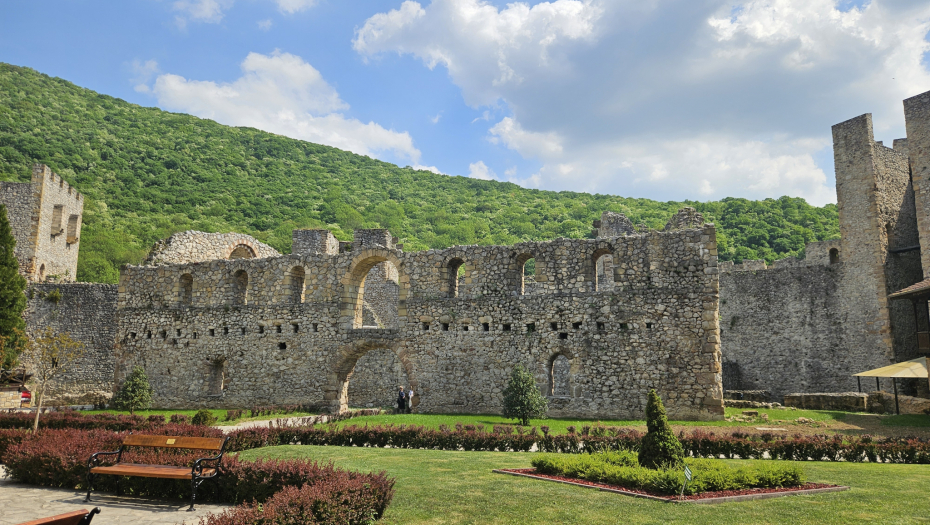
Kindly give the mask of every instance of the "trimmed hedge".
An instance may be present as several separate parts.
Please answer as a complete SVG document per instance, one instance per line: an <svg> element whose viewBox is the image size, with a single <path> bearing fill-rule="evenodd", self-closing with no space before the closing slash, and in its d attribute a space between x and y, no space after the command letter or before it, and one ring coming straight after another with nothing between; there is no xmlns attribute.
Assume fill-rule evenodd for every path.
<svg viewBox="0 0 930 525"><path fill-rule="evenodd" d="M540 473L567 477L615 485L629 489L645 490L649 492L672 495L681 493L684 485L684 493L690 495L711 491L738 490L754 488L796 487L805 484L804 474L799 466L791 464L763 463L731 467L718 460L688 458L685 462L692 470L693 478L686 486L683 468L653 469L639 466L635 453L600 452L591 454L570 455L560 454L541 454L534 457L531 463Z"/></svg>
<svg viewBox="0 0 930 525"><path fill-rule="evenodd" d="M496 425L488 432L483 425L459 425L454 429L441 425L439 430L413 425L346 426L340 429L330 425L280 426L244 429L232 432L231 450L245 450L259 447L296 444L334 446L349 446L478 451L530 451L535 444L540 452L587 453L608 450L639 450L643 434L635 430L616 427L583 427L582 432L558 435L540 434L535 426L527 431L507 425ZM698 458L764 459L901 463L910 464L930 464L930 440L915 438L890 438L878 441L866 436L859 437L821 436L774 436L766 434L752 436L740 434L719 435L699 429L687 434L680 434L679 439L687 456Z"/></svg>

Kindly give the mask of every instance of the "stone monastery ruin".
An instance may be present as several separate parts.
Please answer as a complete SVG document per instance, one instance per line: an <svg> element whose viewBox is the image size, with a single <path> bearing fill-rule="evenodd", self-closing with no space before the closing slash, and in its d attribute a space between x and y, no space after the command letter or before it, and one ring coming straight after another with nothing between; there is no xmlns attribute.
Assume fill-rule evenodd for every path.
<svg viewBox="0 0 930 525"><path fill-rule="evenodd" d="M156 407L248 407L256 404L302 404L333 412L357 406L390 406L398 384L415 389L414 410L427 413L500 413L503 389L512 368L520 363L533 371L555 417L642 418L648 389L656 387L673 419L722 418L724 389L765 390L776 397L792 392L836 392L856 389L853 373L930 353L930 325L925 301L891 301L888 296L930 275L930 212L930 91L904 101L908 138L894 141L893 149L874 141L870 114L833 126L837 189L842 239L808 244L805 259L718 264L715 229L691 208L684 208L660 231L637 228L622 214L604 212L591 239L561 239L504 246L465 246L406 253L386 229L356 230L353 242L339 242L326 230L294 230L292 253L285 255L247 235L182 232L156 245L143 265L121 268L119 285L74 283L83 197L44 166L35 167L31 184L1 183L0 202L8 206L22 272L30 282L27 322L30 331L49 326L85 342L89 353L78 367L55 384L57 403L89 403L106 399L133 366L143 366L155 390ZM928 397L927 381L912 381L907 390ZM46 298L56 288L62 296L57 303ZM532 259L535 275L524 271Z"/></svg>

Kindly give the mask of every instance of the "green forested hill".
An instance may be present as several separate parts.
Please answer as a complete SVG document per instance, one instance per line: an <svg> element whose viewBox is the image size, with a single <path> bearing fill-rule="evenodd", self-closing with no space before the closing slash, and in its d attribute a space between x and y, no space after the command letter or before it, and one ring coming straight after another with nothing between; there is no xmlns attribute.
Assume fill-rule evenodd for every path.
<svg viewBox="0 0 930 525"><path fill-rule="evenodd" d="M518 241L590 236L591 224L605 209L625 213L634 223L659 228L682 205L694 206L718 226L722 260L765 259L769 261L802 253L805 243L839 236L836 205L815 208L797 197L758 201L730 198L715 202L662 202L603 195L525 189L513 184L446 176L401 167L326 146L295 140L249 128L229 127L195 117L137 106L28 69L0 63L0 180L29 181L32 163L46 163L86 196L78 278L85 281L116 282L120 264L140 262L155 241L187 228L213 232L247 232L283 252L289 252L292 228L329 227L339 239L348 240L356 227L386 227L404 241L406 251L462 244L510 244Z"/></svg>

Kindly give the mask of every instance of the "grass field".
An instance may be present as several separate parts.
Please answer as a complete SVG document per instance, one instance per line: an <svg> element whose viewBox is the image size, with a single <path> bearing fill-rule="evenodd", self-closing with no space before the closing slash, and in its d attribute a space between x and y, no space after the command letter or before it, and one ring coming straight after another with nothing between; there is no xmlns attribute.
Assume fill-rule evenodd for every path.
<svg viewBox="0 0 930 525"><path fill-rule="evenodd" d="M809 481L849 485L851 491L811 496L793 496L768 500L714 505L677 505L650 501L560 484L494 474L491 469L530 467L531 453L460 452L340 447L285 446L252 450L240 453L242 459L265 457L290 458L308 458L359 471L386 471L396 479L396 495L382 522L390 524L421 524L486 523L539 524L620 523L626 525L652 523L743 524L794 523L803 524L892 523L930 523L924 502L930 485L930 469L921 465L889 465L810 462L802 465Z"/></svg>

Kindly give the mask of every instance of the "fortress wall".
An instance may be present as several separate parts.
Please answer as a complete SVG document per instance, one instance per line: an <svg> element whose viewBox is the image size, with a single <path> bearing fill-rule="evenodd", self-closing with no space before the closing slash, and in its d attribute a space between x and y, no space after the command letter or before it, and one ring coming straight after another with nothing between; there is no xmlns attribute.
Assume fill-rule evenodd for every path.
<svg viewBox="0 0 930 525"><path fill-rule="evenodd" d="M25 276L30 274L31 263L34 259L34 243L31 242L33 231L34 194L32 183L20 183L0 182L0 203L4 204L7 210L7 214L16 243L14 252L20 266L20 273Z"/></svg>
<svg viewBox="0 0 930 525"><path fill-rule="evenodd" d="M276 257L281 255L278 251L248 235L237 233L207 233L196 231L185 231L173 235L167 239L157 242L142 265L173 265L208 261L222 259L239 258L239 253L233 254L237 247L244 247L248 258L261 258Z"/></svg>
<svg viewBox="0 0 930 525"><path fill-rule="evenodd" d="M408 391L410 383L402 362L391 350L382 349L371 351L360 358L356 364L348 383L348 405L353 408L363 408L396 407L396 402L398 387L403 385Z"/></svg>
<svg viewBox="0 0 930 525"><path fill-rule="evenodd" d="M372 350L392 351L416 391L419 412L501 412L501 394L512 367L520 362L534 371L541 389L549 392L550 363L560 354L570 359L570 396L555 400L551 415L586 417L642 417L648 388L658 388L674 418L709 419L723 415L717 316L718 285L714 226L701 229L652 233L627 239L562 240L513 246L464 247L415 253L362 246L335 256L297 255L265 260L227 261L159 268L128 267L121 273L117 378L137 364L145 366L156 392L156 405L167 407L192 406L228 407L259 403L302 403L341 411L353 402L347 397L357 361ZM362 280L373 266L389 260L398 270L398 325L396 329L363 329L356 324ZM190 307L180 307L157 293L187 271L198 281L222 283L235 268L249 269L257 300L246 305L224 305L216 300L224 294L202 289ZM286 267L298 261L307 267L307 301L298 305L270 301ZM458 256L470 261L471 289L497 290L486 295L443 296L443 264ZM547 295L518 295L520 256L528 252L545 261ZM611 249L622 284L609 294L590 291L595 264L590 256L598 249Z"/></svg>
<svg viewBox="0 0 930 525"><path fill-rule="evenodd" d="M48 326L56 333L67 333L74 339L85 344L85 355L73 367L69 373L56 377L51 385L46 404L50 406L62 404L93 404L109 398L113 391L114 371L113 349L116 341L117 327L116 311L117 285L77 283L41 284L29 285L29 299L25 316L28 334L35 335ZM61 295L60 301L56 303L48 299L48 294L57 289ZM24 365L30 366L29 360L24 358Z"/></svg>
<svg viewBox="0 0 930 525"><path fill-rule="evenodd" d="M903 100L907 139L900 149L908 155L914 191L919 233L923 246L930 246L930 91ZM930 278L930 250L922 250L922 266L924 277Z"/></svg>

